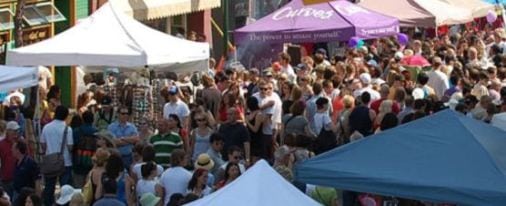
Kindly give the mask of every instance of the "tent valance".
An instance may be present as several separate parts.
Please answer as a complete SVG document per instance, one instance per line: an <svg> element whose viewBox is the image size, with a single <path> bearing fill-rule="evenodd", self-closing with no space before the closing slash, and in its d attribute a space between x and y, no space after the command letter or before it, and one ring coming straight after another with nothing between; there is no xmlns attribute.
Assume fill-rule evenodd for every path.
<svg viewBox="0 0 506 206"><path fill-rule="evenodd" d="M179 15L187 13L220 7L221 3L221 0L109 0L117 9L122 11L138 20L147 20L161 18L171 16Z"/></svg>

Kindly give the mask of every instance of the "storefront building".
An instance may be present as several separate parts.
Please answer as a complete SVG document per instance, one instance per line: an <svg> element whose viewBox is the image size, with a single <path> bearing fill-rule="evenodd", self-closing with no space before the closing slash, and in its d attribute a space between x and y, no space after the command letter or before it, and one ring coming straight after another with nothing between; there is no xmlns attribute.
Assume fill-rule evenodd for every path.
<svg viewBox="0 0 506 206"><path fill-rule="evenodd" d="M23 41L24 45L32 44L49 38L54 35L55 25L60 22L63 22L68 20L56 6L54 0L28 0L24 11L23 20ZM0 0L0 47L1 45L0 54L0 63L5 64L5 53L6 49L12 48L14 44L14 18L16 7L16 0Z"/></svg>

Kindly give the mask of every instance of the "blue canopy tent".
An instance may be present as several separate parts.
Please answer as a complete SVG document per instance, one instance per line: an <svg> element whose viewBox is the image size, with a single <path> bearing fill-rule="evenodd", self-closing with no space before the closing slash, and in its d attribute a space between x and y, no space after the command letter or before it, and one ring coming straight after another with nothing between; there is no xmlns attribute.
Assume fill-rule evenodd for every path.
<svg viewBox="0 0 506 206"><path fill-rule="evenodd" d="M486 2L493 4L506 4L506 0L483 0Z"/></svg>
<svg viewBox="0 0 506 206"><path fill-rule="evenodd" d="M295 171L296 179L301 182L349 190L435 202L442 202L463 205L506 205L506 133L497 128L469 118L449 110L445 110L430 116L380 133L322 154L314 158L297 165Z"/></svg>

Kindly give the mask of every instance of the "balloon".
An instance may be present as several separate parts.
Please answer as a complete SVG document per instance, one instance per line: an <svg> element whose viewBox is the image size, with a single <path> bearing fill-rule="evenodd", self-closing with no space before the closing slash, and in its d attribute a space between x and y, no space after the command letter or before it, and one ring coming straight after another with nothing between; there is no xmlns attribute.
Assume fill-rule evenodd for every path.
<svg viewBox="0 0 506 206"><path fill-rule="evenodd" d="M356 47L357 48L359 48L365 45L365 42L364 41L360 39L357 44Z"/></svg>
<svg viewBox="0 0 506 206"><path fill-rule="evenodd" d="M356 37L353 37L349 39L348 43L348 47L352 48L353 47L357 47L357 46L359 42L360 40L361 42L360 38Z"/></svg>
<svg viewBox="0 0 506 206"><path fill-rule="evenodd" d="M497 20L497 15L495 11L489 10L486 16L487 22L491 24Z"/></svg>
<svg viewBox="0 0 506 206"><path fill-rule="evenodd" d="M398 41L400 44L404 46L408 44L409 40L409 38L406 34L402 33L398 33L397 35Z"/></svg>

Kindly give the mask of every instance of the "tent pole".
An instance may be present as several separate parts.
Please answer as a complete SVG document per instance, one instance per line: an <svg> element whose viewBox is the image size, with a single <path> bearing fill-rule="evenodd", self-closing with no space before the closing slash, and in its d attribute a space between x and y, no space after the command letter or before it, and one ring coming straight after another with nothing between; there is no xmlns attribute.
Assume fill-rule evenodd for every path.
<svg viewBox="0 0 506 206"><path fill-rule="evenodd" d="M228 51L229 51L228 47L229 37L229 10L229 1L227 0L223 0L222 2L223 8L224 28L223 26L224 40L223 38L224 42L223 46L224 52L223 50L225 59L226 60L228 56Z"/></svg>

